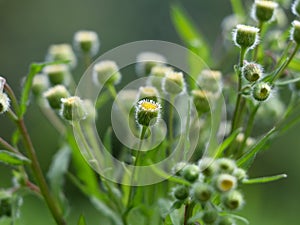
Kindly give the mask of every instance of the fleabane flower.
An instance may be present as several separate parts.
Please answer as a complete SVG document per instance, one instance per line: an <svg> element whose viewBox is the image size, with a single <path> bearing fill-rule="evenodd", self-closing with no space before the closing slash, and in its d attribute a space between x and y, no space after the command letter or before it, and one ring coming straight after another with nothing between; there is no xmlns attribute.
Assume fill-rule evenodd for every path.
<svg viewBox="0 0 300 225"><path fill-rule="evenodd" d="M136 62L137 60L136 67L136 72L138 76L142 76L149 75L153 67L157 66L161 66L165 64L167 60L166 59L163 55L153 52L141 52L137 57Z"/></svg>
<svg viewBox="0 0 300 225"><path fill-rule="evenodd" d="M87 30L79 30L81 31L77 31L74 35L74 48L79 52L84 54L88 54L92 56L94 56L98 53L100 45L99 39L97 33L93 31Z"/></svg>
<svg viewBox="0 0 300 225"><path fill-rule="evenodd" d="M136 106L135 115L137 123L140 125L147 127L151 125L155 125L155 124L158 120L160 116L161 106L158 102L153 101L153 100L144 99L140 101L139 101Z"/></svg>
<svg viewBox="0 0 300 225"><path fill-rule="evenodd" d="M168 72L163 80L163 84L162 88L165 93L172 95L178 95L184 92L185 90L185 81L182 72L176 72L172 71L174 72Z"/></svg>
<svg viewBox="0 0 300 225"><path fill-rule="evenodd" d="M233 32L233 40L236 46L237 46L240 48L249 49L253 49L259 42L259 29L255 27L246 25L238 24L240 25L237 25Z"/></svg>
<svg viewBox="0 0 300 225"><path fill-rule="evenodd" d="M96 84L107 85L114 85L118 84L121 80L121 74L119 71L118 65L117 65L115 61L109 60L104 60L95 64L93 68L93 79Z"/></svg>
<svg viewBox="0 0 300 225"><path fill-rule="evenodd" d="M70 44L54 44L49 47L48 52L46 58L46 60L51 61L68 61L68 65L72 68L73 68L76 66L77 62L77 60L74 52Z"/></svg>
<svg viewBox="0 0 300 225"><path fill-rule="evenodd" d="M79 121L85 119L87 114L84 108L84 104L82 100L77 96L72 96L70 97L61 99L62 104L61 115L63 118L69 121Z"/></svg>
<svg viewBox="0 0 300 225"><path fill-rule="evenodd" d="M264 23L265 22L269 22L273 20L275 13L276 8L278 7L278 3L274 2L275 1L260 0L256 0L253 5L252 12L252 18L258 22Z"/></svg>

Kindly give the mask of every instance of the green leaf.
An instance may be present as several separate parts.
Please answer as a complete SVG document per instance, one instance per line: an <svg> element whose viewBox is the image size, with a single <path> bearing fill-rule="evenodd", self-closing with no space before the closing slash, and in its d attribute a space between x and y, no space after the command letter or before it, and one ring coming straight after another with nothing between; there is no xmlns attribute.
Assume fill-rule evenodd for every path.
<svg viewBox="0 0 300 225"><path fill-rule="evenodd" d="M218 147L216 151L214 159L215 158L219 158L222 154L225 149L235 140L237 136L240 132L241 131L240 129L236 129L235 131L230 134L230 136L225 139Z"/></svg>
<svg viewBox="0 0 300 225"><path fill-rule="evenodd" d="M240 167L245 167L247 163L253 159L259 151L263 148L266 143L275 132L276 130L277 129L273 128L254 145L244 154L243 154L241 158L237 160L237 165Z"/></svg>
<svg viewBox="0 0 300 225"><path fill-rule="evenodd" d="M275 84L277 86L282 86L287 85L300 81L300 77L292 79L289 80L281 81L276 81Z"/></svg>
<svg viewBox="0 0 300 225"><path fill-rule="evenodd" d="M242 1L240 0L231 0L231 3L234 14L237 14L235 15L242 17L240 18L245 18L245 12L243 8Z"/></svg>
<svg viewBox="0 0 300 225"><path fill-rule="evenodd" d="M4 150L0 150L0 162L2 162L2 163L14 166L17 166L22 165L29 164L32 162L29 159L24 156Z"/></svg>
<svg viewBox="0 0 300 225"><path fill-rule="evenodd" d="M86 225L86 223L85 219L83 215L81 215L78 221L77 225Z"/></svg>
<svg viewBox="0 0 300 225"><path fill-rule="evenodd" d="M281 174L279 175L264 177L248 179L243 180L243 183L246 184L253 184L262 183L266 183L279 180L285 178L287 178L287 175L285 174Z"/></svg>

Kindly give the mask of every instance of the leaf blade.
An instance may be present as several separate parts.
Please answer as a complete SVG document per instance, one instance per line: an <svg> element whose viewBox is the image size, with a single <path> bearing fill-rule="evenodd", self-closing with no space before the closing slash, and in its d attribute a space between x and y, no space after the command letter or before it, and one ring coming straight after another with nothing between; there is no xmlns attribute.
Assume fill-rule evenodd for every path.
<svg viewBox="0 0 300 225"><path fill-rule="evenodd" d="M13 153L9 151L4 150L0 150L0 162L2 162L2 163L14 166L25 165L25 164L29 164L32 162L27 158L19 154Z"/></svg>
<svg viewBox="0 0 300 225"><path fill-rule="evenodd" d="M242 182L245 184L251 184L266 183L279 180L282 179L287 178L287 175L285 174L280 174L278 175L271 176L265 177L261 177L257 178L247 179Z"/></svg>

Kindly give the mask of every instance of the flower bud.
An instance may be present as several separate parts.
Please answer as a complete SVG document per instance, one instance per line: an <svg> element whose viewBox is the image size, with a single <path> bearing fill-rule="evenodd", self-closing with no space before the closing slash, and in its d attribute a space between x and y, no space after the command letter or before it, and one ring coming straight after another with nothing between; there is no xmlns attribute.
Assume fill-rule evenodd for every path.
<svg viewBox="0 0 300 225"><path fill-rule="evenodd" d="M185 162L180 162L176 164L172 169L172 173L178 176L182 175L182 172L183 168L188 164Z"/></svg>
<svg viewBox="0 0 300 225"><path fill-rule="evenodd" d="M235 221L231 218L227 216L228 217L220 217L217 223L217 225L235 225Z"/></svg>
<svg viewBox="0 0 300 225"><path fill-rule="evenodd" d="M43 71L48 77L51 84L54 85L63 84L68 85L70 81L70 75L68 66L64 64L52 64L54 65L49 65L44 68Z"/></svg>
<svg viewBox="0 0 300 225"><path fill-rule="evenodd" d="M236 165L235 161L232 160L227 158L221 158L216 160L216 164L218 168L218 171L221 173L231 173L236 169Z"/></svg>
<svg viewBox="0 0 300 225"><path fill-rule="evenodd" d="M101 61L95 64L93 68L93 78L95 82L95 83L103 85L115 85L119 83L121 79L121 75L119 71L119 69L117 65L114 61L108 60L104 60L106 61Z"/></svg>
<svg viewBox="0 0 300 225"><path fill-rule="evenodd" d="M159 92L163 91L162 90L162 86L163 80L167 73L171 72L174 70L170 67L166 67L168 66L159 65L161 66L156 66L152 67L150 75L148 79L149 84L152 86L156 87Z"/></svg>
<svg viewBox="0 0 300 225"><path fill-rule="evenodd" d="M153 125L155 124L160 116L161 105L158 103L152 100L145 99L138 102L136 108L135 117L138 124L144 126L149 127L147 126Z"/></svg>
<svg viewBox="0 0 300 225"><path fill-rule="evenodd" d="M234 191L229 192L222 197L222 202L225 207L230 210L237 210L241 208L244 204L244 198L242 194L238 191L236 190L232 190Z"/></svg>
<svg viewBox="0 0 300 225"><path fill-rule="evenodd" d="M211 186L205 183L198 182L193 186L192 195L195 200L200 202L204 202L208 201L211 197L213 192L213 190Z"/></svg>
<svg viewBox="0 0 300 225"><path fill-rule="evenodd" d="M193 182L197 180L199 176L200 172L200 170L198 166L197 165L193 165L191 164L184 167L182 174L184 178L188 181Z"/></svg>
<svg viewBox="0 0 300 225"><path fill-rule="evenodd" d="M215 179L215 183L217 190L219 190L221 192L227 192L236 188L237 186L237 181L236 177L233 176L228 174L219 174Z"/></svg>
<svg viewBox="0 0 300 225"><path fill-rule="evenodd" d="M149 75L153 67L157 66L161 66L165 64L166 62L166 61L165 57L159 54L151 52L143 52L138 55L136 61L137 59L136 68L136 72L138 76L144 76Z"/></svg>
<svg viewBox="0 0 300 225"><path fill-rule="evenodd" d="M174 192L174 197L179 200L182 201L186 199L189 195L189 191L188 187L187 187L183 185L175 187L174 191L173 194Z"/></svg>
<svg viewBox="0 0 300 225"><path fill-rule="evenodd" d="M254 82L258 80L262 77L263 73L263 69L262 68L259 64L251 62L245 64L242 69L242 76L247 80L250 82Z"/></svg>
<svg viewBox="0 0 300 225"><path fill-rule="evenodd" d="M247 179L247 174L245 170L240 168L238 168L234 170L233 175L234 176L239 180L237 181L241 181L245 179L246 177Z"/></svg>
<svg viewBox="0 0 300 225"><path fill-rule="evenodd" d="M69 61L68 65L72 68L76 67L77 61L75 54L72 49L72 47L68 44L54 44L56 45L51 45L48 50L48 53L46 59L49 61Z"/></svg>
<svg viewBox="0 0 300 225"><path fill-rule="evenodd" d="M163 80L163 91L169 94L174 95L178 95L183 92L185 91L185 83L182 72L168 72Z"/></svg>
<svg viewBox="0 0 300 225"><path fill-rule="evenodd" d="M191 94L192 96L193 102L197 111L199 116L210 111L210 106L208 98L207 94L208 95L210 95L210 93L203 90L192 90Z"/></svg>
<svg viewBox="0 0 300 225"><path fill-rule="evenodd" d="M296 20L295 19L292 23L292 27L290 37L290 39L298 44L300 44L300 21Z"/></svg>
<svg viewBox="0 0 300 225"><path fill-rule="evenodd" d="M69 121L79 121L85 119L86 115L86 111L85 111L83 102L80 98L76 96L71 96L73 97L63 98L61 100L62 104L61 115L63 118Z"/></svg>
<svg viewBox="0 0 300 225"><path fill-rule="evenodd" d="M147 99L152 100L156 102L158 102L158 97L159 95L157 89L154 87L148 86L144 86L139 88L138 96L138 100L140 100Z"/></svg>
<svg viewBox="0 0 300 225"><path fill-rule="evenodd" d="M4 78L0 76L0 93L2 93L6 82L5 78Z"/></svg>
<svg viewBox="0 0 300 225"><path fill-rule="evenodd" d="M259 83L254 86L252 93L253 98L258 101L263 101L268 100L266 99L270 96L271 90L271 86L269 84L265 83L261 82L263 83Z"/></svg>
<svg viewBox="0 0 300 225"><path fill-rule="evenodd" d="M211 210L213 209L204 211L202 219L205 224L213 224L217 219L218 218L218 214L216 210Z"/></svg>
<svg viewBox="0 0 300 225"><path fill-rule="evenodd" d="M83 31L77 31L74 36L74 48L79 52L85 54L89 54L90 56L94 56L97 54L99 50L100 44L97 33L93 31L81 30Z"/></svg>
<svg viewBox="0 0 300 225"><path fill-rule="evenodd" d="M219 94L221 92L222 86L222 75L220 71L207 70L203 70L200 74L197 79L197 83L201 89L215 94Z"/></svg>
<svg viewBox="0 0 300 225"><path fill-rule="evenodd" d="M300 0L295 0L293 4L292 5L292 10L293 14L299 17L300 17Z"/></svg>
<svg viewBox="0 0 300 225"><path fill-rule="evenodd" d="M66 86L61 85L57 85L49 89L44 93L44 97L48 100L48 102L52 109L60 109L61 107L61 99L69 97L69 93L65 87Z"/></svg>
<svg viewBox="0 0 300 225"><path fill-rule="evenodd" d="M270 22L274 18L275 10L278 6L278 5L276 2L264 0L256 0L253 5L252 11L252 15L253 19L259 22Z"/></svg>
<svg viewBox="0 0 300 225"><path fill-rule="evenodd" d="M35 96L39 96L45 91L49 88L49 82L47 77L43 74L37 74L39 75L35 75L33 79L32 86L32 91Z"/></svg>
<svg viewBox="0 0 300 225"><path fill-rule="evenodd" d="M209 158L208 157L200 159L198 163L200 170L202 173L203 174L208 177L212 176L215 173L217 168L216 167L216 163L215 163L213 158Z"/></svg>
<svg viewBox="0 0 300 225"><path fill-rule="evenodd" d="M233 32L233 39L236 45L241 48L248 49L252 49L258 44L259 38L259 34L258 36L259 29L255 27L244 25L239 24Z"/></svg>
<svg viewBox="0 0 300 225"><path fill-rule="evenodd" d="M7 93L0 92L0 114L3 114L4 113L9 109L10 105L10 100L6 94Z"/></svg>

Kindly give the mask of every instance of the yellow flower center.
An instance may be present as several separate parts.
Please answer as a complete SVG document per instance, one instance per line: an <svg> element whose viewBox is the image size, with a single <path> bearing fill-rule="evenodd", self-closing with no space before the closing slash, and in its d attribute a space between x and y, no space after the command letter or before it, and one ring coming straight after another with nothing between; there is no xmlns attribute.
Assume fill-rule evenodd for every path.
<svg viewBox="0 0 300 225"><path fill-rule="evenodd" d="M220 186L223 191L227 191L231 189L233 186L234 185L232 180L223 180L220 184Z"/></svg>
<svg viewBox="0 0 300 225"><path fill-rule="evenodd" d="M146 102L141 103L142 108L144 108L146 110L155 110L159 107L155 104L150 102L144 101Z"/></svg>

